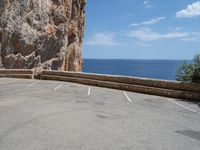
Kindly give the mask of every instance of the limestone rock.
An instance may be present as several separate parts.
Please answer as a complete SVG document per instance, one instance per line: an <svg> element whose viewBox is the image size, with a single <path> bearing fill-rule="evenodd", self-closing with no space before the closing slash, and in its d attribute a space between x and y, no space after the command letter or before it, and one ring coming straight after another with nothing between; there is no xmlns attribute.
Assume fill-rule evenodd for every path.
<svg viewBox="0 0 200 150"><path fill-rule="evenodd" d="M85 16L85 8L86 0L0 0L0 68L13 69L30 69L34 68L54 70L59 70L82 71L82 60L81 47L83 39L84 34Z"/></svg>

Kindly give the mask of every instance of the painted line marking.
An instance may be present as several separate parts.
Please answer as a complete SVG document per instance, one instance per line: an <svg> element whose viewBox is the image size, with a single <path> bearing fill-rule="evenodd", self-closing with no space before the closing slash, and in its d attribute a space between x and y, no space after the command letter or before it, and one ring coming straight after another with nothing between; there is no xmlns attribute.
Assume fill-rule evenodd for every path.
<svg viewBox="0 0 200 150"><path fill-rule="evenodd" d="M59 89L59 88L63 86L64 83L59 84L57 87L54 88L55 91Z"/></svg>
<svg viewBox="0 0 200 150"><path fill-rule="evenodd" d="M88 97L90 95L91 91L91 87L89 85L88 92Z"/></svg>
<svg viewBox="0 0 200 150"><path fill-rule="evenodd" d="M124 90L124 94L130 103L131 102L133 101L129 98L129 97L125 91Z"/></svg>
<svg viewBox="0 0 200 150"><path fill-rule="evenodd" d="M28 86L29 86L29 87L34 85L40 82L41 81L38 81L34 82L30 84L26 85Z"/></svg>
<svg viewBox="0 0 200 150"><path fill-rule="evenodd" d="M198 112L186 106L182 105L178 103L173 100L167 98L167 100L181 107L194 113L196 113Z"/></svg>

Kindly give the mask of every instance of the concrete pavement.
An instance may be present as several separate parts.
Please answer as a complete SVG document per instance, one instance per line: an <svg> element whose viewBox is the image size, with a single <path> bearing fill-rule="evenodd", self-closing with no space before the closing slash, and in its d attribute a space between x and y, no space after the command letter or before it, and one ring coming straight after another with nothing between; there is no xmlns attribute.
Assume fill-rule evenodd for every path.
<svg viewBox="0 0 200 150"><path fill-rule="evenodd" d="M199 150L200 144L200 106L197 104L167 98L109 89L57 81L46 81L22 79L14 79L0 78L0 150L67 150L112 150L148 150Z"/></svg>

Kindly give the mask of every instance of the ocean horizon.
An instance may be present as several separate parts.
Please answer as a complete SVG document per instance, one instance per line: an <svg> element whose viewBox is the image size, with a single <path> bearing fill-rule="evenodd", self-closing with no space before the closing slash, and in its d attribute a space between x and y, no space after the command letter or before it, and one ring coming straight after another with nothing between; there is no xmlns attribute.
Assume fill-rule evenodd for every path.
<svg viewBox="0 0 200 150"><path fill-rule="evenodd" d="M180 60L160 59L83 59L84 61L83 72L90 73L106 74L117 75L131 76L145 78L149 78L165 80L176 80L176 74L177 70L179 67L185 60ZM189 61L191 60L187 60L185 61Z"/></svg>

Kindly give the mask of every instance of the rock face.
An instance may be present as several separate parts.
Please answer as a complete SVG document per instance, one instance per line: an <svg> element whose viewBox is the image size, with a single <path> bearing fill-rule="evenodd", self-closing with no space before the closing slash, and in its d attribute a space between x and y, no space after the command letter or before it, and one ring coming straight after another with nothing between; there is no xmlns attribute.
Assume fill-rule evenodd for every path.
<svg viewBox="0 0 200 150"><path fill-rule="evenodd" d="M30 69L34 68L41 69L63 70L78 71L82 71L82 60L81 47L83 39L84 32L85 16L85 10L86 0L0 0L0 68L13 69Z"/></svg>

